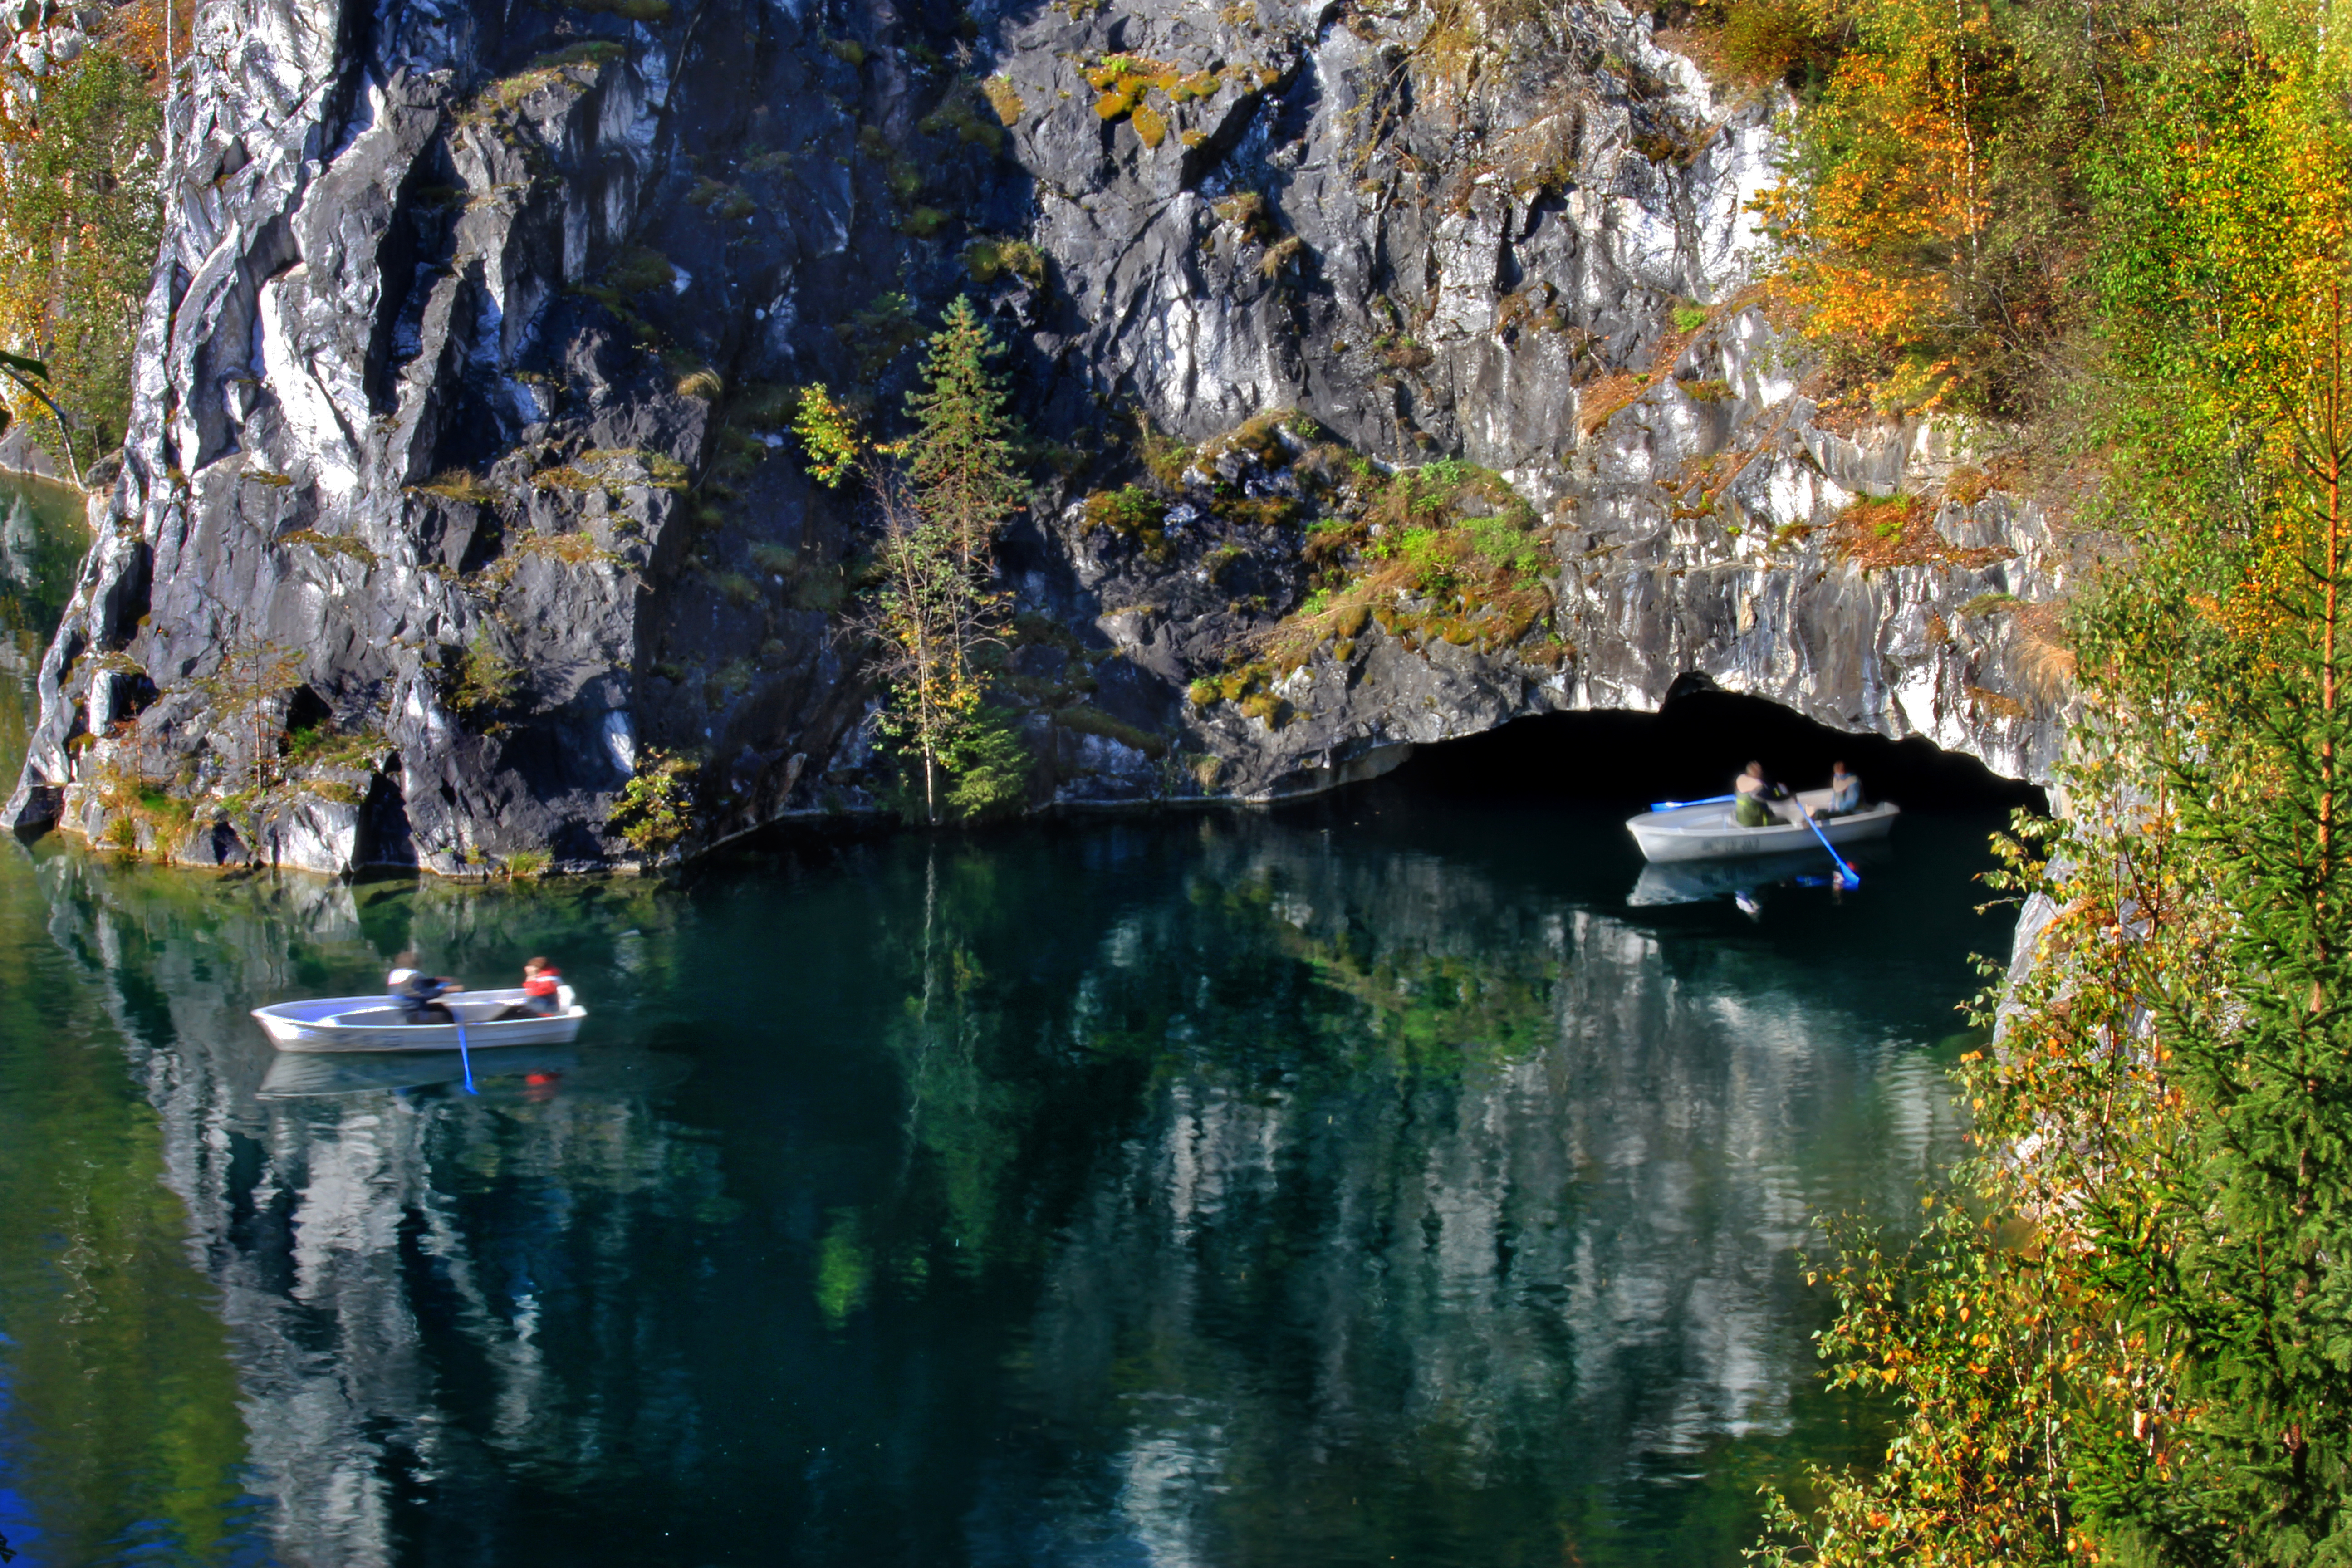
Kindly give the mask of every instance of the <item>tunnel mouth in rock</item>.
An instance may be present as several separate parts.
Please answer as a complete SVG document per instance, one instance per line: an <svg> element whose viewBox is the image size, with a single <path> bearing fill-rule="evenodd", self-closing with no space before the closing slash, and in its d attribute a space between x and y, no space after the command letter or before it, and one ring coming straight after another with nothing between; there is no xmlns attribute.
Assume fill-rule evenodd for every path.
<svg viewBox="0 0 2352 1568"><path fill-rule="evenodd" d="M1674 696L1656 712L1609 710L1525 717L1475 736L1424 746L1381 782L1384 786L1458 800L1614 802L1636 810L1654 801L1703 798L1726 793L1748 761L1762 762L1769 776L1795 789L1825 784L1832 763L1842 759L1863 781L1868 795L1913 809L2049 808L2046 794L2039 785L1995 773L1975 758L1940 749L1923 738L1891 739L1823 725L1769 700L1709 689Z"/></svg>

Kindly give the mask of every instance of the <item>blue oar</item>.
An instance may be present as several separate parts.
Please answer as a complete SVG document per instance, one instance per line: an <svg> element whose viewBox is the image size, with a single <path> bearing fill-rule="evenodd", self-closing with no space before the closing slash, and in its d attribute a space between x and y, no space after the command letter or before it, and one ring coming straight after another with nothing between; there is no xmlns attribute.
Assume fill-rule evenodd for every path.
<svg viewBox="0 0 2352 1568"><path fill-rule="evenodd" d="M1839 869L1842 877L1832 881L1848 889L1858 889L1860 882L1859 876L1849 864L1840 857L1811 814L1806 812L1804 819Z"/></svg>
<svg viewBox="0 0 2352 1568"><path fill-rule="evenodd" d="M1690 806L1733 802L1737 797L1731 794L1693 801L1667 801L1654 803L1649 809L1654 812L1675 810Z"/></svg>
<svg viewBox="0 0 2352 1568"><path fill-rule="evenodd" d="M463 1021L456 1018L453 1011L452 1015L457 1029L461 1057L466 1091L469 1094L478 1093L470 1068L470 1060Z"/></svg>

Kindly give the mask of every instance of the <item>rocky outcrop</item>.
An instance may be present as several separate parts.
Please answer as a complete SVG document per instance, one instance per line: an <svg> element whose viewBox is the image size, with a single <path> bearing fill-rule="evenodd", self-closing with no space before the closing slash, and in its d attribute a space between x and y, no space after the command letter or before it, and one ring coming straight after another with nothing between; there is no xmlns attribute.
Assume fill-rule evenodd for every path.
<svg viewBox="0 0 2352 1568"><path fill-rule="evenodd" d="M2038 629L2063 571L2036 513L1987 490L1952 431L1826 428L1795 353L1748 294L1759 238L1743 204L1772 177L1772 99L1727 100L1613 2L1541 17L1513 9L978 5L952 19L873 1L827 10L702 0L506 8L482 0L218 0L201 12L194 81L173 120L165 253L142 330L132 431L72 609L41 671L43 716L8 816L192 860L478 872L522 855L587 867L621 857L606 825L616 793L651 747L700 759L698 842L875 803L873 700L845 617L868 525L857 508L808 484L781 428L791 389L819 379L895 409L938 305L971 290L1010 345L1014 401L1037 441L1036 494L1001 553L1023 615L997 695L1020 707L1040 758L1038 804L1283 795L1378 771L1417 746L1543 710L1654 703L1692 670L1838 725L1930 738L2032 777L2053 759L2062 656ZM1239 699L1217 683L1393 538L1318 565L1313 527L1349 523L1392 471L1440 458L1502 475L1540 562L1542 613L1507 637L1478 605L1447 610L1483 629L1299 639ZM1154 440L1208 463L1153 480L1150 528L1097 528L1081 498L1142 476ZM1278 447L1216 439L1295 408Z"/></svg>

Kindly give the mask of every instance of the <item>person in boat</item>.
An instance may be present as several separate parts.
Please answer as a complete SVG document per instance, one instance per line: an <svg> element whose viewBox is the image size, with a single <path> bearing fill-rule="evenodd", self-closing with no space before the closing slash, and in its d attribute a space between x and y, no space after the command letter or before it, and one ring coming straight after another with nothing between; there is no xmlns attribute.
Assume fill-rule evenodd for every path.
<svg viewBox="0 0 2352 1568"><path fill-rule="evenodd" d="M1833 762L1828 800L1811 814L1818 821L1853 814L1863 809L1864 802L1859 778L1850 772L1843 761Z"/></svg>
<svg viewBox="0 0 2352 1568"><path fill-rule="evenodd" d="M1759 762L1751 762L1735 782L1734 820L1744 827L1764 827L1788 819L1788 810L1794 801L1785 787L1769 779Z"/></svg>
<svg viewBox="0 0 2352 1568"><path fill-rule="evenodd" d="M491 1021L507 1021L556 1016L560 1010L560 972L545 956L534 956L525 962L523 984L524 997L521 1003L508 1005Z"/></svg>
<svg viewBox="0 0 2352 1568"><path fill-rule="evenodd" d="M387 977L387 993L402 1012L404 1025L455 1024L455 1015L438 997L464 988L452 978L424 975L416 967L419 961L416 952L413 949L400 953Z"/></svg>

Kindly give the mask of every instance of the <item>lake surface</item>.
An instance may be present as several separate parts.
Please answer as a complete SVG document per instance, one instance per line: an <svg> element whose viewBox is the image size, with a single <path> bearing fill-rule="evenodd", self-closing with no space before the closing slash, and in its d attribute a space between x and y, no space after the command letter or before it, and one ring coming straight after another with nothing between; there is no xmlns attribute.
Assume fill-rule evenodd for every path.
<svg viewBox="0 0 2352 1568"><path fill-rule="evenodd" d="M1987 816L1913 815L1856 895L1782 883L1752 921L1727 901L1628 909L1641 868L1612 809L1464 803L1390 783L1283 814L1185 816L794 847L669 885L621 879L488 889L177 872L0 840L0 1527L24 1567L101 1563L536 1564L1733 1564L1753 1534L1757 1485L1873 1449L1874 1415L1822 1394L1809 1342L1827 1306L1801 1279L1817 1214L1863 1208L1900 1219L1959 1140L1945 1082L1973 950L2006 950L2006 919L1974 915ZM245 1010L289 996L377 990L389 954L413 942L438 970L490 984L551 953L593 1011L578 1048L477 1057L470 1095L452 1058L345 1065L273 1053ZM0 762L13 777L30 662L72 565L39 550L9 579Z"/></svg>

